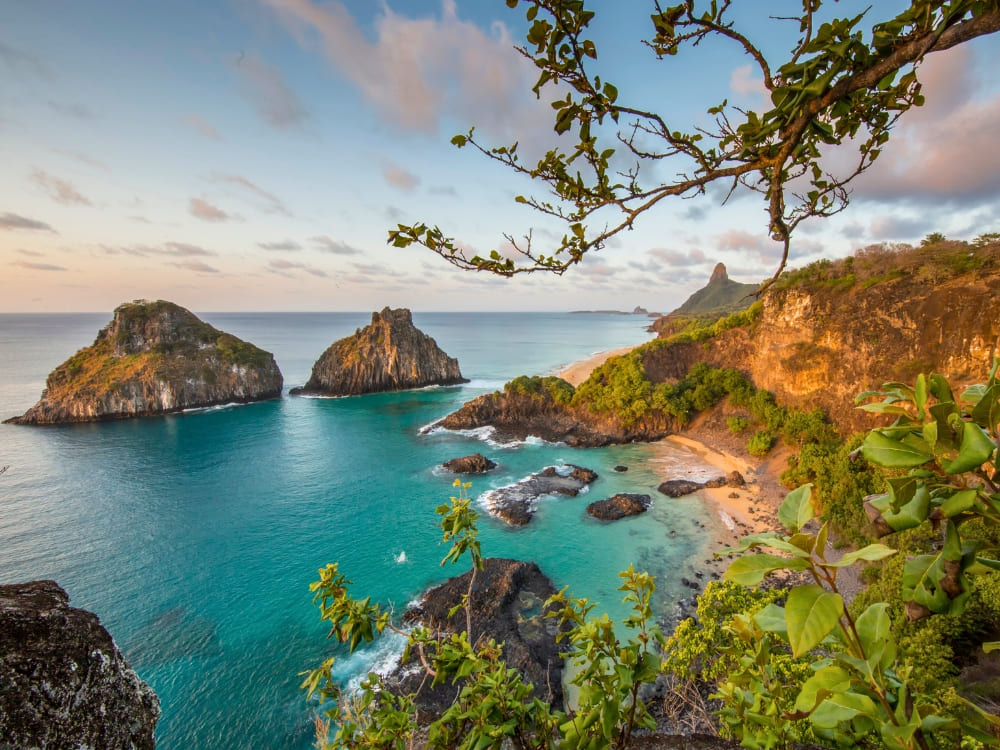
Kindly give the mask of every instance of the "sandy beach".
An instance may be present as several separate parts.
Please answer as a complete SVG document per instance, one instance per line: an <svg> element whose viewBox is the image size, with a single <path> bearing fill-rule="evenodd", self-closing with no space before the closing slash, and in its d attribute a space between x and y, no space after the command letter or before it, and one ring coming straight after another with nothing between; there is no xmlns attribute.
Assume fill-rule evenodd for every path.
<svg viewBox="0 0 1000 750"><path fill-rule="evenodd" d="M558 373L558 376L570 383L575 387L579 385L587 379L594 369L605 362L609 357L625 354L633 350L636 346L630 346L599 353L588 359L575 363Z"/></svg>

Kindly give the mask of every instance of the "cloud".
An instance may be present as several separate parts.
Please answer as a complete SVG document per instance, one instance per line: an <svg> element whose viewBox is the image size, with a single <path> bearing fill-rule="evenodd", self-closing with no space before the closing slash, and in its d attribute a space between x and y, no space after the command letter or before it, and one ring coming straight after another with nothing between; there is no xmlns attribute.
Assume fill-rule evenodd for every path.
<svg viewBox="0 0 1000 750"><path fill-rule="evenodd" d="M932 230L932 221L927 217L917 217L891 216L878 217L871 222L870 234L873 239L880 240L902 240L920 237Z"/></svg>
<svg viewBox="0 0 1000 750"><path fill-rule="evenodd" d="M15 251L18 254L23 255L29 257L43 257L44 254L40 252L24 249L19 249Z"/></svg>
<svg viewBox="0 0 1000 750"><path fill-rule="evenodd" d="M758 96L763 97L767 95L767 91L764 85L763 78L754 75L759 72L753 65L749 63L745 65L737 68L731 74L729 85L731 90L738 95L749 96Z"/></svg>
<svg viewBox="0 0 1000 750"><path fill-rule="evenodd" d="M12 71L27 71L46 78L51 76L51 71L39 58L34 55L17 48L12 47L0 41L0 63Z"/></svg>
<svg viewBox="0 0 1000 750"><path fill-rule="evenodd" d="M229 214L205 200L198 198L191 198L189 202L189 213L193 216L202 220L212 222L219 222L228 220L232 218Z"/></svg>
<svg viewBox="0 0 1000 750"><path fill-rule="evenodd" d="M106 254L115 255L122 254L140 257L157 256L186 257L197 257L216 256L215 252L196 245L178 242L165 242L162 246L140 245L130 245L116 246L102 245L101 247Z"/></svg>
<svg viewBox="0 0 1000 750"><path fill-rule="evenodd" d="M263 202L263 211L270 213L279 213L287 216L291 216L290 212L280 199L273 194L263 189L248 179L240 175L228 173L214 173L210 178L213 182L224 183L237 186L250 193Z"/></svg>
<svg viewBox="0 0 1000 750"><path fill-rule="evenodd" d="M64 267L52 264L23 261L15 261L10 264L12 265L31 270L46 271L65 271L68 270Z"/></svg>
<svg viewBox="0 0 1000 750"><path fill-rule="evenodd" d="M702 265L710 261L701 250L696 248L688 251L682 251L665 248L653 248L647 251L647 254L655 258L668 267L673 268L681 268Z"/></svg>
<svg viewBox="0 0 1000 750"><path fill-rule="evenodd" d="M382 173L384 178L389 184L400 188L411 193L420 183L420 178L406 170L401 166L388 162L383 162L382 167Z"/></svg>
<svg viewBox="0 0 1000 750"><path fill-rule="evenodd" d="M49 224L11 213L0 214L0 229L4 229L8 230L15 229L26 229L35 230L54 231Z"/></svg>
<svg viewBox="0 0 1000 750"><path fill-rule="evenodd" d="M92 205L91 201L81 194L68 182L58 178L36 167L32 174L32 180L48 193L51 198L57 202L66 205Z"/></svg>
<svg viewBox="0 0 1000 750"><path fill-rule="evenodd" d="M320 269L303 263L290 261L286 259L276 259L269 262L267 267L270 272L286 275L291 275L287 272L299 270L318 277L327 278L328 276L326 272Z"/></svg>
<svg viewBox="0 0 1000 750"><path fill-rule="evenodd" d="M276 128L283 129L301 127L310 115L296 93L287 85L279 71L255 57L242 55L235 65L236 71L240 74L243 94L252 103L263 120L268 124Z"/></svg>
<svg viewBox="0 0 1000 750"><path fill-rule="evenodd" d="M309 238L321 251L339 255L356 255L363 254L363 251L340 241L337 241L326 235L322 235Z"/></svg>
<svg viewBox="0 0 1000 750"><path fill-rule="evenodd" d="M163 249L158 254L182 256L213 256L217 254L214 251L208 250L199 246L177 242L166 242Z"/></svg>
<svg viewBox="0 0 1000 750"><path fill-rule="evenodd" d="M286 241L268 242L258 242L258 247L268 251L298 251L302 249L299 244L291 240L284 240Z"/></svg>
<svg viewBox="0 0 1000 750"><path fill-rule="evenodd" d="M185 125L207 138L215 140L221 140L221 136L216 128L199 115L195 114L190 114L182 119Z"/></svg>
<svg viewBox="0 0 1000 750"><path fill-rule="evenodd" d="M492 133L512 133L510 126L524 116L524 104L535 105L528 92L536 74L534 67L518 54L504 24L494 24L489 34L471 22L458 19L455 0L443 0L441 18L407 18L395 13L384 3L374 21L374 40L361 30L343 2L334 0L320 4L307 0L264 0L305 46L319 46L332 66L358 89L366 101L372 104L385 122L406 128L434 132L444 117L454 117L464 122L478 121Z"/></svg>
<svg viewBox="0 0 1000 750"><path fill-rule="evenodd" d="M170 265L183 269L201 273L219 273L218 269L196 260L189 260L185 261L171 262Z"/></svg>

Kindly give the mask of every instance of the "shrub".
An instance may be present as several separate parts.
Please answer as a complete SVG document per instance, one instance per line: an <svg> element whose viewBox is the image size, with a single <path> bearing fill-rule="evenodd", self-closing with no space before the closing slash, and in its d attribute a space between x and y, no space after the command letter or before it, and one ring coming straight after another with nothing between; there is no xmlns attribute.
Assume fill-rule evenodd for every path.
<svg viewBox="0 0 1000 750"><path fill-rule="evenodd" d="M750 426L750 422L746 417L732 416L726 420L729 431L733 434L738 434L740 433Z"/></svg>

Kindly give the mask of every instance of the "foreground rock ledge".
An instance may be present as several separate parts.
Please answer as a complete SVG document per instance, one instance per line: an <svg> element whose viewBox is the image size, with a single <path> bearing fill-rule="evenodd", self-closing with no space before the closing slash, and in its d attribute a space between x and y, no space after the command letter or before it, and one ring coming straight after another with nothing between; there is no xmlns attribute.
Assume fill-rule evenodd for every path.
<svg viewBox="0 0 1000 750"><path fill-rule="evenodd" d="M281 397L283 380L272 354L207 324L187 310L169 301L137 301L118 306L112 321L99 332L93 345L82 349L50 373L40 401L23 415L6 421L15 424L51 424L94 421L149 416L230 403L245 403Z"/></svg>
<svg viewBox="0 0 1000 750"><path fill-rule="evenodd" d="M153 735L160 713L158 697L128 665L106 630L102 627L97 616L84 610L70 607L68 594L52 580L0 586L0 748L86 748L151 750L155 745Z"/></svg>
<svg viewBox="0 0 1000 750"><path fill-rule="evenodd" d="M468 382L461 374L457 360L449 356L437 346L436 342L413 325L411 311L404 308L393 310L387 307L380 312L373 313L370 325L356 331L354 335L336 341L322 354L313 367L311 376L305 385L289 392L294 395L315 395L338 396L392 391L436 385L453 385Z"/></svg>

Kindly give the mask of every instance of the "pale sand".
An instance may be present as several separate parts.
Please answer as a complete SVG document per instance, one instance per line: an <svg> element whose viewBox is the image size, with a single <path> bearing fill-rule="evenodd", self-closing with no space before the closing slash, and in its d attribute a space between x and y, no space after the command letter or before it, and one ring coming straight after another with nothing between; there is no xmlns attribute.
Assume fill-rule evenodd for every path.
<svg viewBox="0 0 1000 750"><path fill-rule="evenodd" d="M602 364L611 357L625 354L637 347L631 346L602 352L588 359L572 364L564 370L558 373L558 376L565 380L575 387L583 383L598 366Z"/></svg>

